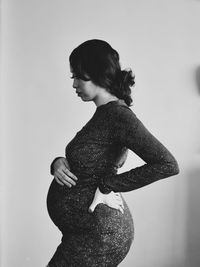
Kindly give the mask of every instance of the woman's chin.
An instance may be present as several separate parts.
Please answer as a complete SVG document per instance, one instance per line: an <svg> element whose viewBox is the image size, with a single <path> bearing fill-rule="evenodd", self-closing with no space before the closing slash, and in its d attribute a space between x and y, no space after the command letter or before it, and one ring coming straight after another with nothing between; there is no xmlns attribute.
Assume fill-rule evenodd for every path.
<svg viewBox="0 0 200 267"><path fill-rule="evenodd" d="M84 96L80 96L81 100L85 102L90 101L91 101L91 99Z"/></svg>

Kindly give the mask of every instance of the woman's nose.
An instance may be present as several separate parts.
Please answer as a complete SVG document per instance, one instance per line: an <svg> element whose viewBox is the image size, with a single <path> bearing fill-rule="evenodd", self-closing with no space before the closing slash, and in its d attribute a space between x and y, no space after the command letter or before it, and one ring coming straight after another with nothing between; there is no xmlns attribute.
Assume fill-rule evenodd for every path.
<svg viewBox="0 0 200 267"><path fill-rule="evenodd" d="M77 88L78 84L77 78L74 78L73 83L73 88Z"/></svg>

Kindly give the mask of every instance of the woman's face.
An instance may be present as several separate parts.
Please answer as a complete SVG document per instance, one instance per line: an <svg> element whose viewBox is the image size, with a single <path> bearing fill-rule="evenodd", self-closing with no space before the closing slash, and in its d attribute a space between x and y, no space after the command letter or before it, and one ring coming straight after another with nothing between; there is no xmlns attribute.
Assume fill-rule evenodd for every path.
<svg viewBox="0 0 200 267"><path fill-rule="evenodd" d="M75 76L73 76L73 88L76 89L76 92L78 96L82 98L83 101L90 101L94 100L97 96L98 92L98 87L91 81L85 81Z"/></svg>

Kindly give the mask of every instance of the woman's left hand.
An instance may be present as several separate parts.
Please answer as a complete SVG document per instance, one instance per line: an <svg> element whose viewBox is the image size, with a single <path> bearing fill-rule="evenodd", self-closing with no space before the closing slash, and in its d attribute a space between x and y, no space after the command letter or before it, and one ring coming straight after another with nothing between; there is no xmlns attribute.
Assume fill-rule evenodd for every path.
<svg viewBox="0 0 200 267"><path fill-rule="evenodd" d="M89 208L89 212L93 213L95 209L98 204L102 203L112 208L119 210L123 213L124 213L124 208L123 201L120 194L112 191L108 194L104 194L100 192L99 188L97 188L95 193L93 201Z"/></svg>

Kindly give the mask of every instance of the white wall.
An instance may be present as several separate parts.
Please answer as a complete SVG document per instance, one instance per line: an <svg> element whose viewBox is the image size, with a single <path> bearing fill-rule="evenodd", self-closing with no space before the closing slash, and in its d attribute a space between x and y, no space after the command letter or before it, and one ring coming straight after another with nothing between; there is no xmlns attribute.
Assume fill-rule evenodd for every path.
<svg viewBox="0 0 200 267"><path fill-rule="evenodd" d="M181 172L178 176L161 181L144 188L124 194L133 213L136 230L135 241L128 256L120 266L129 267L199 267L200 234L199 230L200 220L199 208L200 164L199 118L200 100L200 39L199 35L200 15L200 0L126 0L122 1L106 0L99 1L95 0L76 1L64 0L2 0L2 90L1 97L2 121L2 136L1 141L2 163L1 197L3 201L2 238L1 267L25 267L45 266L55 250L60 240L60 234L48 216L46 208L46 197L51 178L49 174L49 164L55 156L64 155L65 145L93 114L95 107L93 103L84 103L76 97L69 78L68 57L73 48L85 40L92 38L101 38L107 40L120 53L122 66L132 68L136 75L136 85L133 95L135 103L133 109L146 126L172 151L180 165ZM131 153L122 171L130 169L141 162Z"/></svg>

